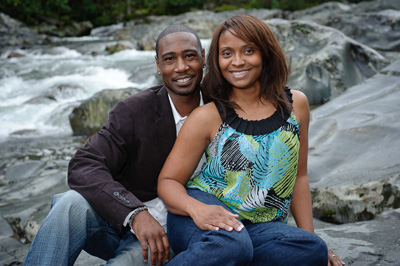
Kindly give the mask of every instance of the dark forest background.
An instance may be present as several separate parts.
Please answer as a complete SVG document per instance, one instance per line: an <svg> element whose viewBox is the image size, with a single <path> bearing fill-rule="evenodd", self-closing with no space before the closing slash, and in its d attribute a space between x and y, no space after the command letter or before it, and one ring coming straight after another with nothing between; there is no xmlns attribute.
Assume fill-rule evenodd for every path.
<svg viewBox="0 0 400 266"><path fill-rule="evenodd" d="M59 24L61 27L74 23L72 22L89 21L96 27L118 23L150 15L175 15L189 11L200 10L207 10L218 12L241 8L248 9L255 8L278 9L291 11L303 9L318 5L330 1L318 0L230 0L136 0L33 0L0 0L0 11L31 26L43 23ZM362 0L349 0L347 1L340 1L346 3L356 3Z"/></svg>

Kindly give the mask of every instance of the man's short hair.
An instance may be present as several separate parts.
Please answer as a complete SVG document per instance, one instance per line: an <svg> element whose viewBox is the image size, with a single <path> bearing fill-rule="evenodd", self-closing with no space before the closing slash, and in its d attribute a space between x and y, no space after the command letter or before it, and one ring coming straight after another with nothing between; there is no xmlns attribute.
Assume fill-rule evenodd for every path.
<svg viewBox="0 0 400 266"><path fill-rule="evenodd" d="M191 28L187 26L179 24L175 24L169 26L160 33L156 41L156 55L158 59L158 48L160 39L169 34L179 32L185 32L192 33L196 38L196 39L201 52L202 48L202 47L200 39L196 32Z"/></svg>

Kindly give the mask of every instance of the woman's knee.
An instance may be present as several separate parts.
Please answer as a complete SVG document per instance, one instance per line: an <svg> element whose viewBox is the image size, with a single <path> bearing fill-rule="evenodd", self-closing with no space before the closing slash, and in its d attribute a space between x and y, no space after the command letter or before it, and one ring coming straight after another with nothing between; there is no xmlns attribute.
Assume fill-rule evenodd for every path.
<svg viewBox="0 0 400 266"><path fill-rule="evenodd" d="M215 249L219 251L219 255L223 261L227 261L236 262L236 263L232 265L248 265L251 263L253 256L253 245L250 237L246 231L239 232L235 231L229 232L222 229L217 231L213 230L206 234L202 237L202 241L211 242ZM231 265L231 264L228 263L227 265Z"/></svg>
<svg viewBox="0 0 400 266"><path fill-rule="evenodd" d="M322 265L324 266L328 264L328 249L326 244L320 237L313 233L306 231L305 230L304 234L300 234L300 236L294 237L290 241L289 247L299 247L294 249L292 254L297 254L298 261L298 265L315 265L317 266Z"/></svg>
<svg viewBox="0 0 400 266"><path fill-rule="evenodd" d="M327 265L328 263L328 248L324 240L322 240L319 236L315 235L314 236L314 241L313 239L314 244L313 247L310 248L310 252L314 253L310 256L314 259L313 263L315 264L313 265Z"/></svg>

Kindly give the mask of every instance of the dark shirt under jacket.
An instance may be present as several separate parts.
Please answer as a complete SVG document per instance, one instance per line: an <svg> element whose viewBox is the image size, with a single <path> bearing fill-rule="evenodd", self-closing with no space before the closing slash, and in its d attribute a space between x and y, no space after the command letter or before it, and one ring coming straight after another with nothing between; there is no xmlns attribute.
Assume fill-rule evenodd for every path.
<svg viewBox="0 0 400 266"><path fill-rule="evenodd" d="M97 213L121 231L128 230L122 225L129 212L140 206L143 206L143 202L148 201L157 197L157 181L159 173L176 139L176 130L171 108L165 86L160 85L141 92L117 103L110 112L108 121L99 132L90 137L82 148L78 150L70 162L68 172L68 182L71 189L75 190L84 196Z"/></svg>

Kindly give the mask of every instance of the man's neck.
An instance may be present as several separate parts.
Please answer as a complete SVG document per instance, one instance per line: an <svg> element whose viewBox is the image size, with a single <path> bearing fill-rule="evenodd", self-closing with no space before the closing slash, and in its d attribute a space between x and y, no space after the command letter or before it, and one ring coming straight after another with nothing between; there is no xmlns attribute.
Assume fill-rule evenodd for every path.
<svg viewBox="0 0 400 266"><path fill-rule="evenodd" d="M171 93L169 94L174 105L179 114L183 117L188 116L193 110L199 106L200 102L200 90L196 90L195 92L190 95L186 96L182 96Z"/></svg>

